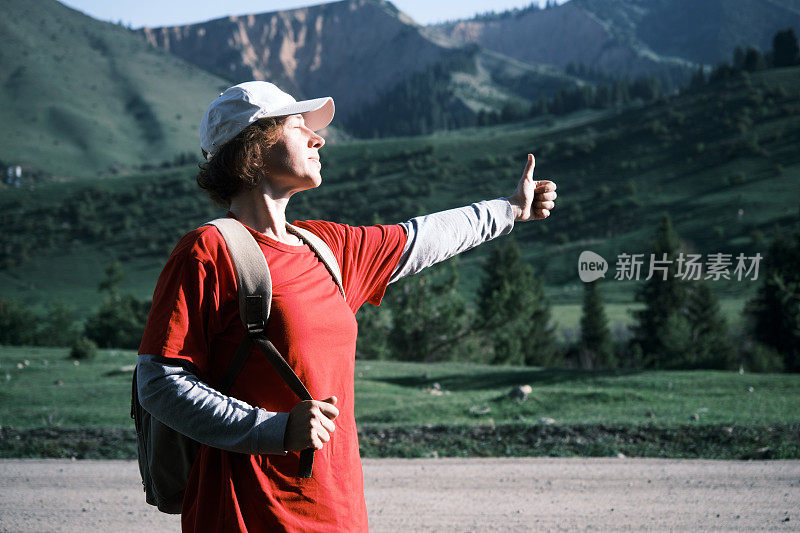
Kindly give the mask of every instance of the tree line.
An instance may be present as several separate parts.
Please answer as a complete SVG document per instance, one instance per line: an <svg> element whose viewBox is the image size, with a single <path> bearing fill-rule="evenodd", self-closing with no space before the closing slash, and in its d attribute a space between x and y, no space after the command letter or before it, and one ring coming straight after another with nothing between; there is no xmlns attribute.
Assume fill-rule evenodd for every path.
<svg viewBox="0 0 800 533"><path fill-rule="evenodd" d="M637 293L637 299L646 307L637 313L631 346L643 365L655 368L709 368L728 369L747 366L752 370L781 370L789 372L800 372L800 273L796 270L800 260L800 225L796 225L792 233L786 235L779 233L772 242L758 277L762 280L755 296L747 302L743 314L745 330L735 343L728 325L720 313L717 298L705 281L686 281L671 275L665 281L655 276L645 283ZM674 261L681 245L668 217L664 217L651 246L657 257L667 256L672 262L670 268L674 268Z"/></svg>
<svg viewBox="0 0 800 533"><path fill-rule="evenodd" d="M587 109L611 109L637 103L650 103L666 96L678 82L673 74L642 76L631 79L617 77L583 64L568 64L564 72L592 82L569 88L562 87L549 96L543 96L532 103L519 100L506 102L499 110L481 110L475 113L458 102L450 84L450 76L453 69L473 73L475 68L471 53L467 50L402 81L376 102L349 117L346 122L347 130L360 137L401 136L427 134L436 130L499 124L548 115L559 116ZM722 63L710 70L701 64L687 85L689 90L745 72L800 65L797 38L792 28L775 33L771 50L765 53L754 47L735 48L732 63ZM686 78L682 76L680 84L685 83Z"/></svg>
<svg viewBox="0 0 800 533"><path fill-rule="evenodd" d="M707 74L705 66L701 65L693 75L689 85L690 89L728 79L746 72L754 72L768 69L793 67L800 65L800 49L797 37L793 29L789 28L778 32L773 36L772 47L769 51L764 52L753 46L745 47L737 46L734 50L731 62L723 62L717 65Z"/></svg>
<svg viewBox="0 0 800 533"><path fill-rule="evenodd" d="M569 366L591 369L643 368L666 369L746 369L750 371L800 371L800 270L800 225L790 234L776 236L764 258L759 289L744 309L747 331L735 337L721 312L718 299L706 281L685 281L674 275L675 260L682 244L668 216L664 217L649 248L656 257L667 257L671 270L666 277L653 276L638 288L635 299L644 307L635 312L629 338L612 338L598 280L585 284L579 339L569 342L558 340L550 303L544 292L542 281L522 258L516 241L511 237L495 244L484 266L474 308L470 306L458 288L457 259L430 269L427 273L403 279L391 287L381 307L366 305L359 311L358 357L426 362L457 361L550 367ZM54 302L41 314L13 300L0 298L0 344L19 345L72 346L75 357L90 357L98 347L137 349L151 304L119 291L123 275L120 262L112 261L97 288L104 297L100 306L81 326L66 304Z"/></svg>
<svg viewBox="0 0 800 533"><path fill-rule="evenodd" d="M132 294L120 292L120 284L124 278L121 262L115 260L106 265L105 276L98 284L98 290L103 298L97 310L82 323L77 320L73 310L61 301L51 302L42 313L37 313L34 309L12 299L0 298L0 345L26 345L71 347L73 358L90 358L94 356L98 347L109 348L138 349L152 302L137 300Z"/></svg>
<svg viewBox="0 0 800 533"><path fill-rule="evenodd" d="M567 73L595 82L577 87L559 89L550 97L544 97L528 105L515 102L506 103L500 111L480 111L477 116L477 125L488 125L547 115L563 115L586 109L608 109L628 105L634 102L650 103L665 96L667 91L662 78L655 76L643 76L631 80L617 78L582 64L570 64L564 69ZM728 79L743 72L752 72L773 68L782 68L800 65L800 55L797 38L792 28L776 32L774 36L771 50L765 53L754 47L735 47L732 63L722 62L707 73L707 68L701 64L692 76L687 89L692 90L717 81Z"/></svg>
<svg viewBox="0 0 800 533"><path fill-rule="evenodd" d="M521 257L518 246L512 237L494 248L486 261L474 308L470 308L456 288L457 277L453 264L433 268L431 273L404 279L389 290L381 308L366 306L359 311L360 334L357 348L359 357L427 362L456 360L494 364L545 366L568 366L589 369L651 368L656 369L707 369L800 372L800 271L800 225L794 234L776 237L765 257L760 276L761 286L743 311L747 330L736 335L720 311L719 301L706 280L687 281L674 276L675 260L682 244L666 215L649 246L655 257L668 257L672 270L666 278L653 276L638 288L635 299L644 306L633 314L633 324L622 338L612 338L600 290L600 280L585 284L579 339L561 342L552 321L551 305L543 290L543 282Z"/></svg>

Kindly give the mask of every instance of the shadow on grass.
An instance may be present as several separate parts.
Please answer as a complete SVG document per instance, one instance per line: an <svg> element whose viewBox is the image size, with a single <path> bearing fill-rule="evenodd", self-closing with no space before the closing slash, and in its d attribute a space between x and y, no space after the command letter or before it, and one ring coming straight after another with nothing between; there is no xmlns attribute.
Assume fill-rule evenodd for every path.
<svg viewBox="0 0 800 533"><path fill-rule="evenodd" d="M373 380L406 387L417 388L428 386L437 381L444 389L453 391L464 390L481 390L516 386L526 384L533 386L592 380L598 378L625 376L640 374L640 370L613 370L595 371L572 369L555 369L525 370L499 369L481 373L457 374L436 376L424 375L403 376L388 378L377 378Z"/></svg>

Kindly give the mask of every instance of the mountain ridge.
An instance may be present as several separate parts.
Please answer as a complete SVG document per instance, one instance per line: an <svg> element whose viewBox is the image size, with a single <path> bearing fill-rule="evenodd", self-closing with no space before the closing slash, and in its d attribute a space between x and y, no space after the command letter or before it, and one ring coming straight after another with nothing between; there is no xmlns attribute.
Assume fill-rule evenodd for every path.
<svg viewBox="0 0 800 533"><path fill-rule="evenodd" d="M451 48L421 36L420 27L391 4L377 0L342 0L342 1L289 10L273 11L239 17L231 16L191 25L141 29L140 33L150 43L235 83L254 79L272 81L299 98L309 98L329 94L337 100L337 112L346 115L363 101L392 85L410 72L421 70L445 58ZM356 91L344 78L357 79ZM376 43L371 48L363 43Z"/></svg>
<svg viewBox="0 0 800 533"><path fill-rule="evenodd" d="M251 79L272 81L299 98L331 96L337 101L337 116L347 125L349 119L377 102L384 102L394 92L401 91L411 78L434 70L441 71L436 80L453 104L439 106L456 113L447 120L458 123L460 113L474 120L475 110L487 108L497 111L508 102L527 98L515 78L522 76L546 94L551 94L554 87L573 87L578 81L568 75L533 65L522 65L516 60L498 53L462 43L418 24L392 4L382 0L343 0L338 2L282 11L275 11L239 17L229 17L192 25L142 29L140 33L151 43L201 67L225 77L233 83ZM414 110L407 108L397 110L397 118L408 115Z"/></svg>
<svg viewBox="0 0 800 533"><path fill-rule="evenodd" d="M618 76L661 74L678 81L685 81L686 68L695 68L700 63L715 64L728 59L735 46L755 46L767 50L774 32L788 26L800 28L800 3L794 0L706 0L699 2L692 0L572 0L563 4L545 9L532 7L434 25L433 30L453 39L474 43L524 61L553 65L563 68L571 62L601 69Z"/></svg>

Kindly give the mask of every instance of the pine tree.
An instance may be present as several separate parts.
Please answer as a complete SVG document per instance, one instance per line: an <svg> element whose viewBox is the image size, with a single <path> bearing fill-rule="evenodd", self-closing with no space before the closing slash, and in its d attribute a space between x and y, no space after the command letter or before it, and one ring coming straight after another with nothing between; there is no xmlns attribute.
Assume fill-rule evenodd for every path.
<svg viewBox="0 0 800 533"><path fill-rule="evenodd" d="M773 66L777 68L786 67L797 65L800 59L800 51L797 38L793 29L790 28L786 30L777 32L773 38L772 55Z"/></svg>
<svg viewBox="0 0 800 533"><path fill-rule="evenodd" d="M690 343L685 353L685 361L679 362L679 356L675 356L676 366L682 368L698 368L729 369L734 362L734 349L729 337L729 331L726 321L721 313L718 300L706 281L694 281L688 288L687 308L685 314L689 330Z"/></svg>
<svg viewBox="0 0 800 533"><path fill-rule="evenodd" d="M694 89L702 88L706 83L705 67L701 63L696 72L692 76L689 86Z"/></svg>
<svg viewBox="0 0 800 533"><path fill-rule="evenodd" d="M99 292L106 292L109 296L114 297L119 294L119 287L121 283L125 278L121 263L115 259L107 264L105 268L105 278L101 280L98 286Z"/></svg>
<svg viewBox="0 0 800 533"><path fill-rule="evenodd" d="M628 90L628 86L624 83L620 81L616 81L613 85L613 100L616 105L625 105L630 102L630 98Z"/></svg>
<svg viewBox="0 0 800 533"><path fill-rule="evenodd" d="M751 72L763 70L766 68L766 62L763 55L760 50L752 47L748 47L744 59L744 69Z"/></svg>
<svg viewBox="0 0 800 533"><path fill-rule="evenodd" d="M647 102L651 101L661 96L663 91L661 81L655 76L637 78L629 87L630 97L635 99L637 98Z"/></svg>
<svg viewBox="0 0 800 533"><path fill-rule="evenodd" d="M745 53L744 49L740 46L736 46L734 50L733 59L733 67L740 70L744 68L745 58Z"/></svg>
<svg viewBox="0 0 800 533"><path fill-rule="evenodd" d="M595 107L601 109L606 109L612 106L612 92L610 86L605 82L600 82L597 86L595 93Z"/></svg>
<svg viewBox="0 0 800 533"><path fill-rule="evenodd" d="M388 305L392 312L392 325L388 337L388 343L393 356L403 360L426 361L442 361L455 359L459 356L461 343L471 332L465 302L457 290L458 276L451 262L423 274L401 280L388 295Z"/></svg>
<svg viewBox="0 0 800 533"><path fill-rule="evenodd" d="M639 345L652 366L657 368L671 365L665 353L669 338L674 338L675 328L679 329L680 315L684 300L685 290L683 282L675 276L677 267L675 262L679 245L679 239L672 226L669 216L665 214L651 245L653 257L656 261L662 261L666 255L668 263L666 277L659 271L654 272L652 277L643 284L636 294L635 299L645 304L644 309L634 312L635 319L633 343Z"/></svg>
<svg viewBox="0 0 800 533"><path fill-rule="evenodd" d="M537 279L531 267L522 261L518 245L513 238L507 238L503 244L494 248L484 268L484 275L479 291L475 326L487 341L491 352L490 362L498 364L514 364L549 365L554 362L557 352L552 332L549 301L545 297L541 281Z"/></svg>
<svg viewBox="0 0 800 533"><path fill-rule="evenodd" d="M581 335L580 344L581 358L585 360L585 366L592 368L610 368L616 366L615 358L607 319L601 297L598 288L598 280L584 284L584 300L581 321Z"/></svg>
<svg viewBox="0 0 800 533"><path fill-rule="evenodd" d="M534 275L532 284L530 288L530 296L534 305L529 314L527 324L523 324L527 329L526 337L523 347L524 361L527 366L542 366L547 367L557 365L560 361L558 348L555 339L555 327L551 324L552 316L551 305L544 291L544 285L540 278Z"/></svg>
<svg viewBox="0 0 800 533"><path fill-rule="evenodd" d="M750 320L752 333L756 340L777 350L784 358L784 369L789 372L800 372L800 269L800 232L796 232L790 237L777 236L771 245L763 263L760 275L763 281L755 297L748 302L745 311Z"/></svg>

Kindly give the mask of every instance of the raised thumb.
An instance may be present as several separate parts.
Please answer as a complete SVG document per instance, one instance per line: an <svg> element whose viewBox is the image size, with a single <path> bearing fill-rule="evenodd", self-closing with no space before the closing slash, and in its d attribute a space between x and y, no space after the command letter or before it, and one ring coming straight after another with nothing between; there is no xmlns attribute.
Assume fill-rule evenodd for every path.
<svg viewBox="0 0 800 533"><path fill-rule="evenodd" d="M526 166L526 175L533 176L535 169L535 156L532 154L528 154L528 160Z"/></svg>

